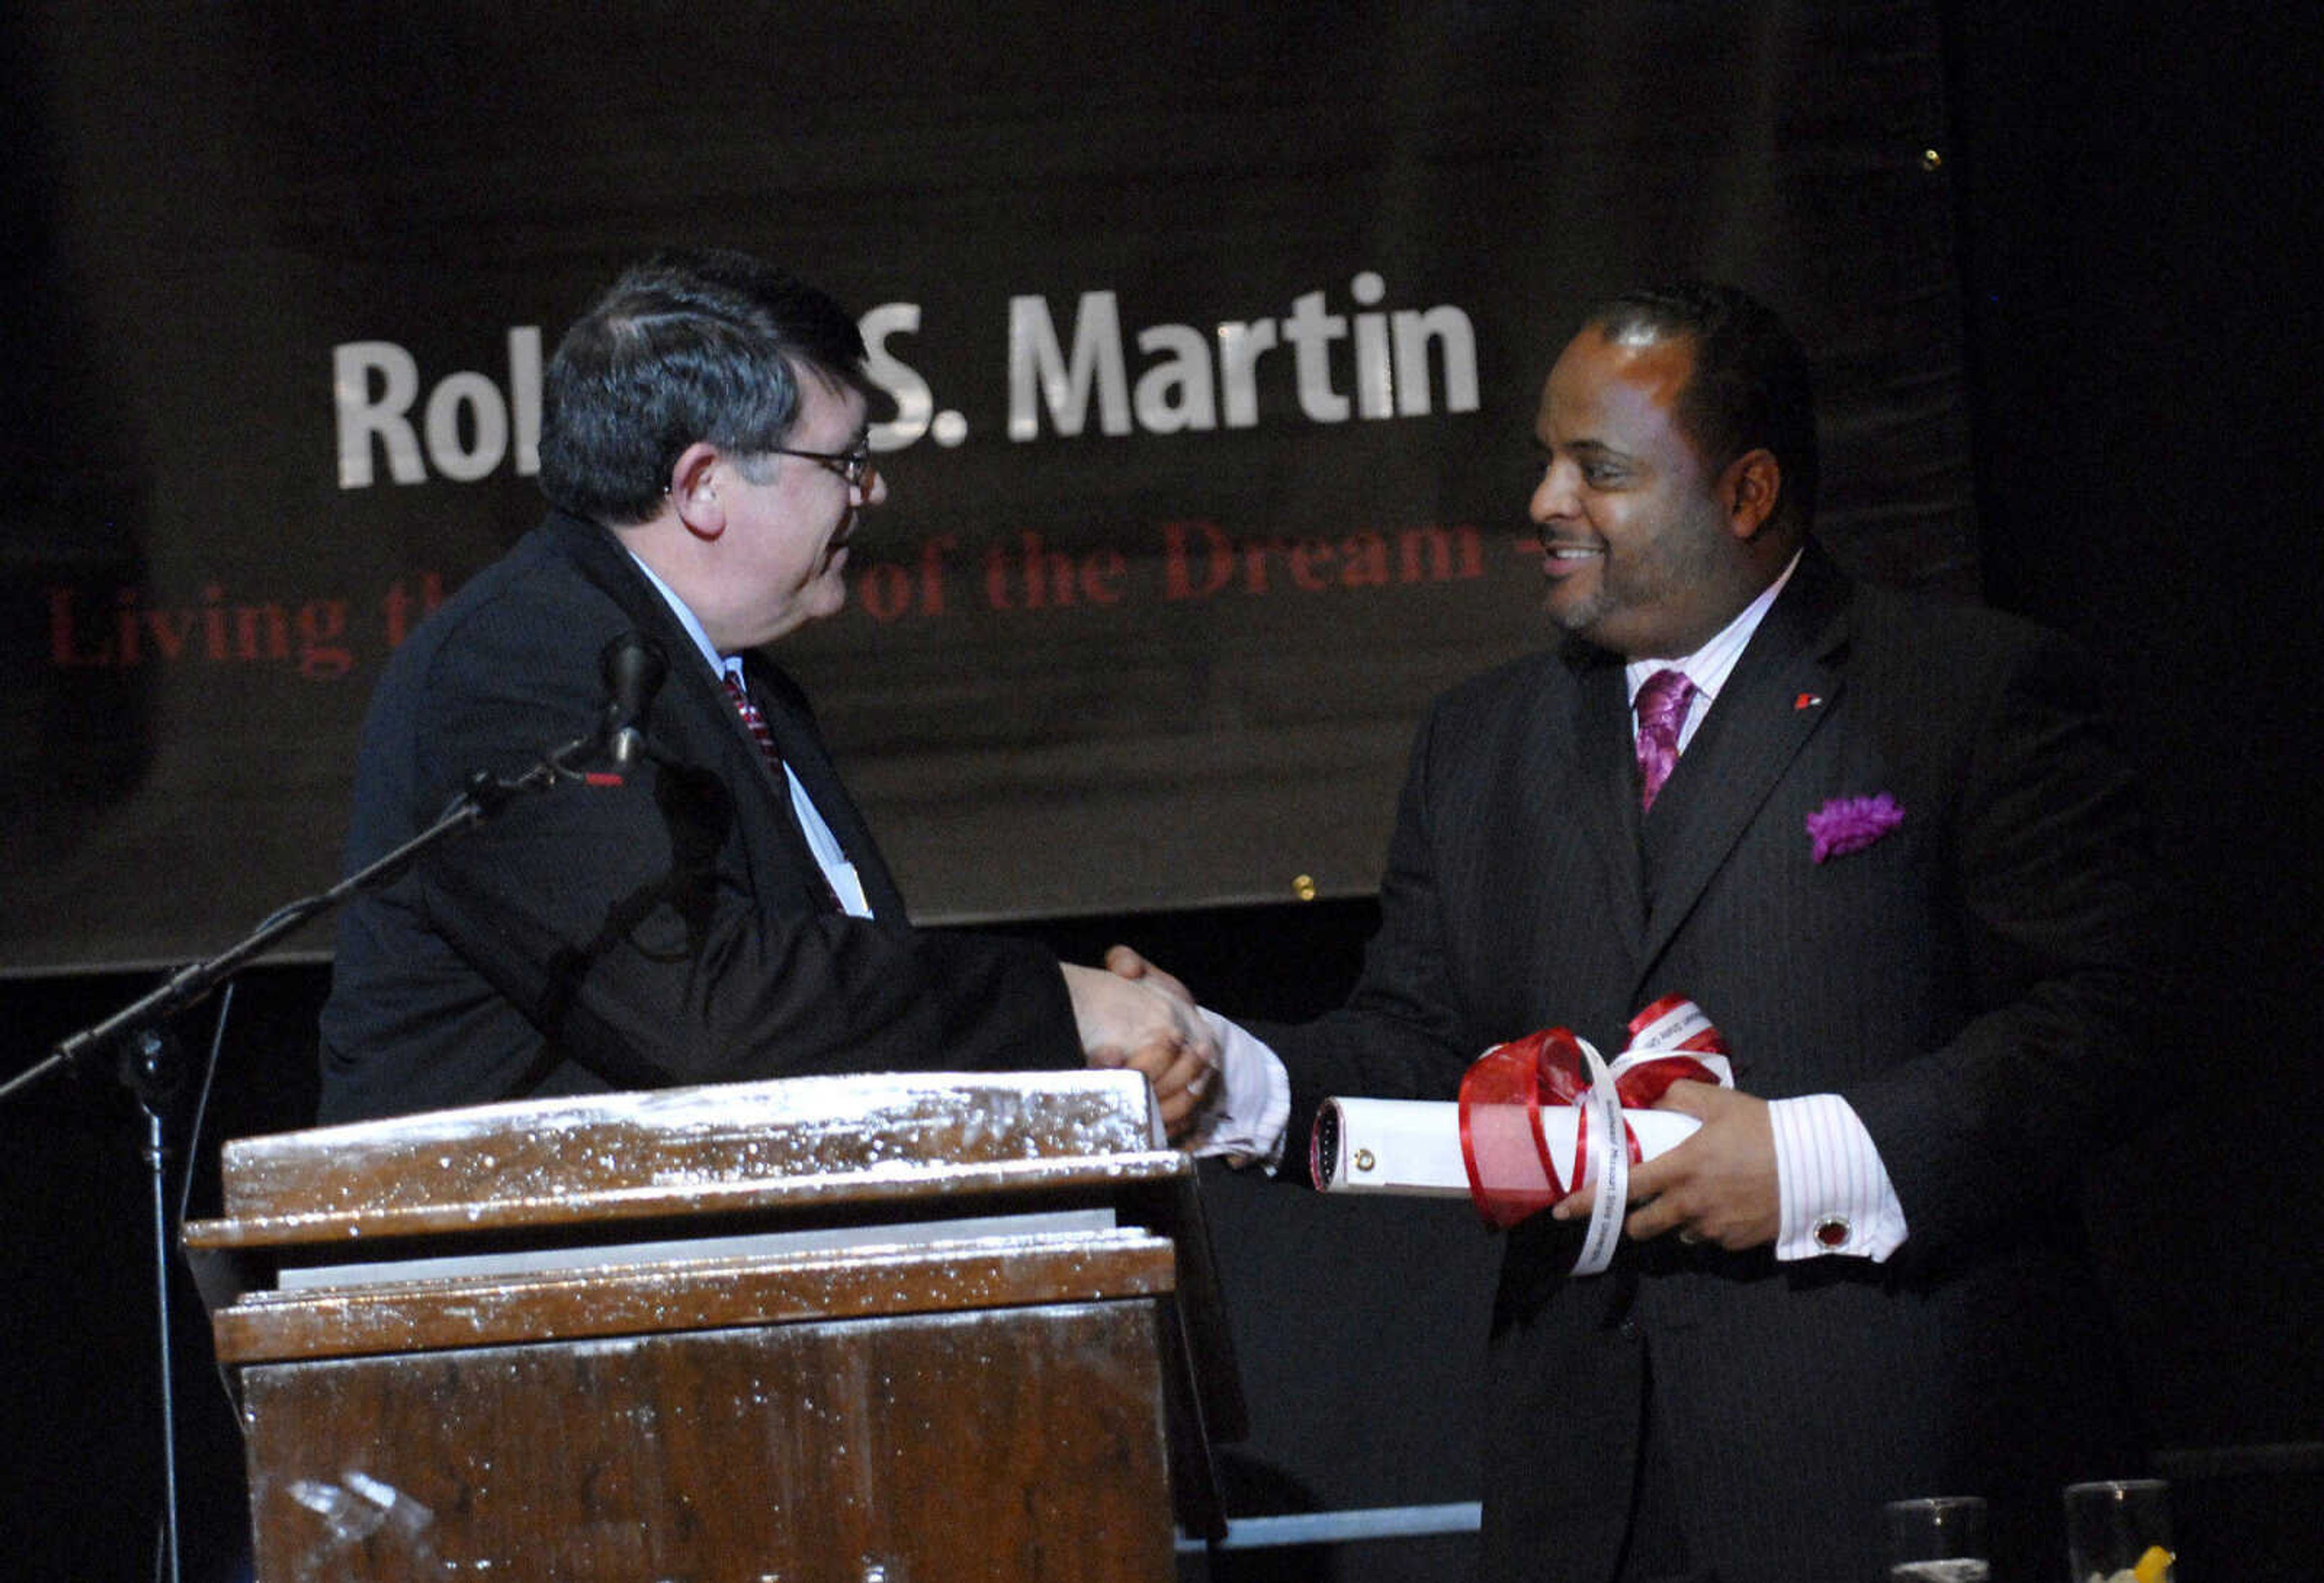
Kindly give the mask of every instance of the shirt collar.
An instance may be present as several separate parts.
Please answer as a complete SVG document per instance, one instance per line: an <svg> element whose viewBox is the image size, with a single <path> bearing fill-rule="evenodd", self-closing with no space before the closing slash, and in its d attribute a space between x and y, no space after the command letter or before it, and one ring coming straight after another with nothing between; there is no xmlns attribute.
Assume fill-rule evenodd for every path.
<svg viewBox="0 0 2324 1583"><path fill-rule="evenodd" d="M715 673L742 675L741 657L728 657L721 655L691 610L673 589L643 560L624 545L624 551L662 599Z"/></svg>
<svg viewBox="0 0 2324 1583"><path fill-rule="evenodd" d="M1757 630L1799 565L1801 555L1796 551L1781 574L1724 628L1689 656L1674 659L1652 658L1628 661L1624 668L1628 697L1634 704L1646 679L1662 670L1674 668L1683 672L1696 686L1704 709L1715 699Z"/></svg>

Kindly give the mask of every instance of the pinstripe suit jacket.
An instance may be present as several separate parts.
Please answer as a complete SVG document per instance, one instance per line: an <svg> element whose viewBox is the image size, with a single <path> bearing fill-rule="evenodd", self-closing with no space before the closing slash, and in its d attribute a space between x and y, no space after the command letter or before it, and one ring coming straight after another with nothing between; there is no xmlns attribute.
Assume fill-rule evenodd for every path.
<svg viewBox="0 0 2324 1583"><path fill-rule="evenodd" d="M1732 1046L1738 1087L1766 1098L1837 1091L1864 1119L1903 1201L1910 1239L1887 1265L1627 1244L1606 1276L1566 1278L1580 1231L1537 1218L1510 1233L1492 1326L1484 1554L1492 1578L1604 1579L1620 1550L1639 1431L1650 1411L1673 1455L1691 1558L1729 1583L1879 1576L1879 1503L1909 1495L1986 1493L1996 1504L1997 1576L2044 1576L2062 1482L2132 1455L2103 1310L2089 1277L2070 1192L2079 1164L2113 1136L2143 1087L2150 858L2136 800L2102 731L2087 669L2061 641L1994 612L1942 606L1851 584L1812 545L1646 817L1640 819L1621 660L1576 649L1520 659L1440 699L1418 733L1382 886L1383 922L1349 1006L1306 1027L1267 1031L1293 1074L1295 1141L1327 1093L1449 1098L1467 1062L1493 1042L1560 1024L1615 1052L1636 1009L1674 991L1700 1002ZM1805 820L1830 799L1887 792L1904 806L1904 823L1869 849L1814 863Z"/></svg>

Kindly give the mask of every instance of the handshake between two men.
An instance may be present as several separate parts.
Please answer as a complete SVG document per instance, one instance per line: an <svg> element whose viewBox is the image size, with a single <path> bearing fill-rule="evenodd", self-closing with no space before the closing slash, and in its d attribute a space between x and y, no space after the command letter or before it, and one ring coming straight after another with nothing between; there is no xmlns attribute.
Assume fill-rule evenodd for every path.
<svg viewBox="0 0 2324 1583"><path fill-rule="evenodd" d="M1151 965L1128 946L1116 945L1108 952L1105 969L1061 964L1089 1066L1139 1071L1149 1080L1169 1139L1183 1143L1194 1128L1223 1061L1219 1038L1197 1008L1190 992L1173 976Z"/></svg>
<svg viewBox="0 0 2324 1583"><path fill-rule="evenodd" d="M1138 1070L1150 1080L1170 1141L1199 1152L1222 1152L1237 1163L1280 1149L1281 1135L1228 1115L1227 1057L1215 1022L1203 1015L1186 985L1128 946L1115 945L1107 953L1104 971L1069 965L1064 967L1090 1065ZM1782 1198L1771 1109L1766 1099L1702 1081L1673 1081L1655 1107L1685 1115L1699 1125L1683 1146L1634 1166L1628 1173L1623 1234L1636 1242L1674 1234L1682 1244L1713 1243L1733 1253L1771 1245L1783 1229ZM1555 1220L1587 1219L1593 1207L1593 1190L1581 1184L1549 1210Z"/></svg>

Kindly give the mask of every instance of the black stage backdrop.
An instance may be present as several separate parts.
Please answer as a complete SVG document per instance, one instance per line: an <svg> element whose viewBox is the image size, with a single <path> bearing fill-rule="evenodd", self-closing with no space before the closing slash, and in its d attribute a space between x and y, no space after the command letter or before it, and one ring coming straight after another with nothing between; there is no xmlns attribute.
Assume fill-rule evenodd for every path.
<svg viewBox="0 0 2324 1583"><path fill-rule="evenodd" d="M1581 295L1628 273L1688 266L1738 275L1795 318L1826 373L1840 553L1893 577L1969 586L1949 246L1963 260L1987 594L2080 637L2110 666L2185 906L2187 993L2162 1030L2180 1054L2168 1117L2091 1166L2090 1220L2179 1515L2187 1582L2312 1578L2324 1389L2319 1155L2323 832L2313 745L2318 505L2314 9L2243 0L2063 8L1944 0L1947 142L1923 6L1318 7L1308 20L862 7L692 8L106 6L19 0L0 9L0 600L2 972L87 961L115 970L0 981L12 1072L149 985L117 963L222 945L282 895L332 876L351 733L400 582L406 615L523 529L537 510L509 450L474 482L448 475L483 457L484 379L521 428L508 331L556 328L623 259L663 240L730 241L779 253L862 306L917 301L922 322L882 336L967 437L900 446L877 553L910 579L929 540L954 532L944 615L851 612L796 648L926 911L1007 913L1077 960L1124 934L1238 1013L1299 1017L1337 999L1373 916L1365 898L1161 909L1167 897L1364 888L1407 713L1432 681L1537 640L1519 517L1533 388ZM1226 1458L1237 1515L1472 1499L1468 1422L1494 1248L1460 1206L1350 1206L1217 1172L1204 1181L1256 1427ZM150 1576L158 1485L139 1127L102 1072L0 1109L6 1576ZM1298 585L1280 551L1263 593L1166 598L1167 521L1298 538L1472 523L1480 575L1415 584ZM1356 400L1360 314L1459 306L1474 336L1479 404L1456 414L1433 345L1427 415L1310 419L1283 323L1314 290L1347 332L1321 345L1330 391ZM245 975L192 1192L206 1212L217 1137L299 1125L311 1114L318 962ZM1108 436L1094 373L1081 433L1008 439L1010 300L1040 298L1070 366L1085 292L1113 291L1133 432ZM181 1271L178 1315L191 1578L243 1578L239 1440ZM1156 434L1134 392L1187 344L1140 329L1267 319L1279 339L1253 366L1257 421ZM369 488L339 488L336 349L368 341L408 353L422 483L399 485L375 434ZM1459 1577L1458 1537L1222 1558L1212 1578ZM1121 821L1116 850L1083 864L1045 834L1041 863L930 828L929 799L958 794L959 819ZM1075 603L988 603L983 556L1074 546ZM247 605L258 658L208 659L207 610ZM1167 865L1152 842L1255 853L1231 881ZM1125 558L1113 606L1079 582L1108 531ZM1276 796L1261 839L1226 829L1240 784ZM1159 811L1144 824L1105 788L1129 775ZM101 660L128 614L142 658ZM60 664L51 624L60 587L75 630ZM1013 810L1005 774L1037 784L1038 806Z"/></svg>
<svg viewBox="0 0 2324 1583"><path fill-rule="evenodd" d="M784 643L923 921L1064 916L1370 892L1413 722L1443 686L1543 640L1526 498L1536 385L1587 298L1637 278L1699 272L1738 280L1786 310L1817 360L1827 398L1828 538L1845 560L1894 580L1975 589L1975 552L1936 20L1917 4L1273 6L861 5L835 16L762 5L51 4L11 5L0 38L16 128L0 152L6 202L0 639L0 972L155 962L216 952L281 901L334 880L356 729L382 659L418 618L532 523L540 367L561 329L623 263L664 243L731 244L782 260L860 311L888 402L876 435L892 499L858 541L846 612Z"/></svg>

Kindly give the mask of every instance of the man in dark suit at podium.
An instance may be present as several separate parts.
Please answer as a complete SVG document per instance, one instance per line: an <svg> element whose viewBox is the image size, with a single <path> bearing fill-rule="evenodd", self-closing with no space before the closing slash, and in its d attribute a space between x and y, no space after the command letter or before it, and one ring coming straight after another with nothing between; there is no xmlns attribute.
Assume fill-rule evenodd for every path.
<svg viewBox="0 0 2324 1583"><path fill-rule="evenodd" d="M566 336L545 375L540 483L553 507L546 521L425 621L392 658L364 725L347 860L366 864L429 826L475 773L515 778L553 744L603 733L609 714L643 706L643 752L581 757L550 791L516 796L479 828L436 847L391 888L353 905L340 925L332 992L322 1016L323 1120L338 1121L503 1099L818 1072L1134 1064L1155 1079L1167 1120L1183 1115L1213 1052L1207 1031L1168 996L1010 939L918 930L824 747L804 695L765 647L842 607L850 538L887 491L868 447L865 347L853 321L825 295L742 254L666 253L626 273Z"/></svg>
<svg viewBox="0 0 2324 1583"><path fill-rule="evenodd" d="M2089 667L2060 640L1998 613L1929 603L1853 583L1809 538L1818 465L1806 364L1772 313L1738 290L1691 286L1618 297L1595 310L1549 373L1535 428L1545 467L1530 502L1562 648L1517 661L1440 699L1418 733L1381 886L1382 923L1350 1003L1313 1025L1229 1033L1224 1110L1204 1122L1211 1150L1302 1160L1317 1104L1332 1093L1446 1100L1485 1047L1559 1025L1615 1055L1641 1009L1674 995L1696 1001L1732 1051L1735 1090L1680 1083L1664 1103L1701 1118L1693 1137L1631 1172L1625 1235L1606 1274L1572 1275L1589 1204L1582 1194L1509 1232L1491 1329L1482 1548L1489 1578L1845 1583L1882 1575L1881 1504L1923 1495L1985 1495L1992 1503L1997 1578L2057 1575L2061 1484L2132 1467L2138 1454L2071 1196L2078 1168L2145 1102L2150 852L2136 802L2099 719Z"/></svg>

